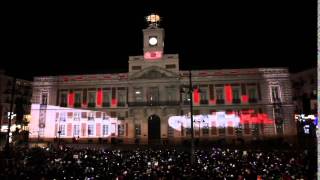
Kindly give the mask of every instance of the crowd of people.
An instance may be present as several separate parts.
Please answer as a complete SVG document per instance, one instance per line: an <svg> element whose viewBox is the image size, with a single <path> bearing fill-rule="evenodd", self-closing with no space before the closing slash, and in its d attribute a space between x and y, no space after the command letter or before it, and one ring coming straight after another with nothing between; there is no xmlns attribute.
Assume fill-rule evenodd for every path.
<svg viewBox="0 0 320 180"><path fill-rule="evenodd" d="M312 161L316 158L315 154L308 151L298 151L294 150L284 151L249 150L239 149L219 148L215 147L204 149L195 149L192 164L190 159L190 151L167 147L159 148L150 148L126 150L82 148L77 149L73 148L60 146L55 148L51 147L43 148L27 148L14 150L10 160L1 156L0 178L5 179L110 179L216 179L302 179L311 179L315 178L316 168Z"/></svg>

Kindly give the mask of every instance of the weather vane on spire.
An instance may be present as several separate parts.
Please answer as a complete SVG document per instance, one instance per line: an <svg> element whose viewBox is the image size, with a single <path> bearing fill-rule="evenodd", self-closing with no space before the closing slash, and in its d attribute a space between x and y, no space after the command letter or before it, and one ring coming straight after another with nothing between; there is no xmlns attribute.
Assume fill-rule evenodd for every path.
<svg viewBox="0 0 320 180"><path fill-rule="evenodd" d="M153 13L151 14L146 17L146 21L149 23L149 27L158 27L160 22L160 16L157 14Z"/></svg>

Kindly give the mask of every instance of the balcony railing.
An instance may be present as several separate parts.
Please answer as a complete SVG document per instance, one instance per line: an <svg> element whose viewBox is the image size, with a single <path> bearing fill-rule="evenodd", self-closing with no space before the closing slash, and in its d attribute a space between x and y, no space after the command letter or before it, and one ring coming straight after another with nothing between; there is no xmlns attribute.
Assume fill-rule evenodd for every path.
<svg viewBox="0 0 320 180"><path fill-rule="evenodd" d="M180 105L180 102L178 101L155 101L153 102L128 102L128 106L173 106Z"/></svg>

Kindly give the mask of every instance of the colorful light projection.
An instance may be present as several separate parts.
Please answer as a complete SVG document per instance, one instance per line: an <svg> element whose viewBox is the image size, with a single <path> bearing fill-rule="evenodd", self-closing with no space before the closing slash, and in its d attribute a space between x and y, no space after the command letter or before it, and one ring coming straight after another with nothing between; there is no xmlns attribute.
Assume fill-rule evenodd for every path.
<svg viewBox="0 0 320 180"><path fill-rule="evenodd" d="M231 104L233 99L232 89L231 85L227 84L229 85L225 85L225 92L226 96L225 99L226 97L226 102L229 104Z"/></svg>
<svg viewBox="0 0 320 180"><path fill-rule="evenodd" d="M197 87L193 92L193 99L195 104L199 104L200 100L199 90Z"/></svg>
<svg viewBox="0 0 320 180"><path fill-rule="evenodd" d="M240 124L273 124L274 122L272 119L268 118L268 115L263 113L256 113L255 114L253 110L250 110L246 111L242 111L238 114L234 113L235 112L227 113L224 111L216 112L212 114L208 115L209 114L201 115L195 115L193 116L194 122L198 122L200 128L207 127L217 127L221 128L230 127L239 127ZM176 130L181 131L181 127L187 128L191 128L191 123L190 116L173 116L169 117L168 122L169 126Z"/></svg>
<svg viewBox="0 0 320 180"><path fill-rule="evenodd" d="M46 107L47 112L45 115L46 128L44 128L44 133L40 137L51 138L58 137L58 130L60 130L66 133L61 134L61 138L70 138L79 136L80 138L87 137L108 137L112 135L117 135L117 125L125 123L122 121L118 121L118 119L108 116L105 112L80 109L48 105ZM32 104L31 111L31 118L28 127L31 133L29 138L38 138L39 124L39 118L40 104ZM88 131L89 125L93 133L89 136Z"/></svg>
<svg viewBox="0 0 320 180"><path fill-rule="evenodd" d="M149 60L153 60L162 58L162 51L154 51L150 52L145 52L144 57L145 59Z"/></svg>
<svg viewBox="0 0 320 180"><path fill-rule="evenodd" d="M97 106L101 107L102 106L103 96L102 88L98 88L97 95Z"/></svg>
<svg viewBox="0 0 320 180"><path fill-rule="evenodd" d="M72 91L70 91L68 95L68 105L69 107L73 107L74 105L74 101L75 93Z"/></svg>

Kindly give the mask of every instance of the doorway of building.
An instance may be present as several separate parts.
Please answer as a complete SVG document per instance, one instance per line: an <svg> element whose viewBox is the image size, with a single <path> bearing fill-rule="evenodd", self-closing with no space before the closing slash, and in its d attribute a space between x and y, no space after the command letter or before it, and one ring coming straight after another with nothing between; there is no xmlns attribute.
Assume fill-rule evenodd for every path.
<svg viewBox="0 0 320 180"><path fill-rule="evenodd" d="M151 140L159 140L160 138L160 120L159 116L155 115L151 115L148 119L148 139Z"/></svg>

